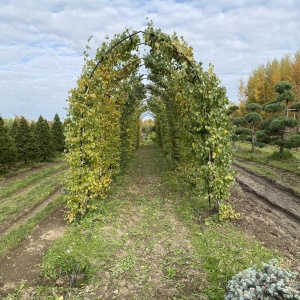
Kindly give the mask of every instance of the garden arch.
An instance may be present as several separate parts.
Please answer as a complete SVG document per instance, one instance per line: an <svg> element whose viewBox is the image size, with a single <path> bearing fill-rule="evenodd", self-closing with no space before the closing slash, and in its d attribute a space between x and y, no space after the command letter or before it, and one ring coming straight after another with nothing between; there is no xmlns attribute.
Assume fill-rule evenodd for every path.
<svg viewBox="0 0 300 300"><path fill-rule="evenodd" d="M155 116L157 140L165 153L169 155L178 168L198 191L200 195L215 206L228 197L233 180L231 165L231 124L226 111L227 100L225 88L221 87L219 80L212 70L203 71L201 64L194 60L192 50L182 38L178 38L176 34L168 35L148 24L147 28L142 31L126 30L109 41L103 43L92 59L85 51L85 63L76 88L70 91L68 113L66 124L66 158L70 167L66 181L66 199L69 210L68 216L70 221L85 214L88 209L104 198L113 176L130 157L139 144L140 130L140 115L149 109ZM141 65L148 70L147 82L140 73ZM141 54L142 49L147 48L147 52Z"/></svg>

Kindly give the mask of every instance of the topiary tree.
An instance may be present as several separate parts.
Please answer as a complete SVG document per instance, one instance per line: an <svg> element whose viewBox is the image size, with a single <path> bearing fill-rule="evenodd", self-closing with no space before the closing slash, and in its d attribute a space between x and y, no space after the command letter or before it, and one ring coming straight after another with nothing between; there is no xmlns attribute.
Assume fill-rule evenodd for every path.
<svg viewBox="0 0 300 300"><path fill-rule="evenodd" d="M13 164L16 160L16 150L15 145L13 140L10 136L7 129L1 116L0 117L0 170L5 170L8 166Z"/></svg>
<svg viewBox="0 0 300 300"><path fill-rule="evenodd" d="M290 107L292 110L295 110L299 112L300 110L300 103L297 103L293 105Z"/></svg>
<svg viewBox="0 0 300 300"><path fill-rule="evenodd" d="M294 116L296 116L296 118L298 121L298 125L297 132L300 132L299 122L300 120L300 103L295 103L297 104L292 104L294 105L290 106L290 110L294 112Z"/></svg>
<svg viewBox="0 0 300 300"><path fill-rule="evenodd" d="M260 114L256 111L260 111L262 109L261 105L260 105L256 103L251 103L245 107L247 111L251 111L250 113L245 116L245 120L250 124L251 128L251 137L252 151L256 150L255 149L255 143L256 139L255 134L255 126L260 123L262 122L262 118Z"/></svg>
<svg viewBox="0 0 300 300"><path fill-rule="evenodd" d="M295 96L292 91L292 86L289 82L283 81L276 84L275 89L278 94L276 100L270 103L266 104L263 108L265 112L272 113L279 112L285 110L285 116L279 116L277 115L262 122L260 128L262 131L258 134L259 139L264 139L264 141L278 145L280 149L280 154L282 154L285 147L287 148L296 143L289 141L289 138L286 138L286 133L288 133L288 128L294 128L298 125L298 121L294 119L288 118L289 107L289 103L295 100ZM281 102L285 102L284 104Z"/></svg>
<svg viewBox="0 0 300 300"><path fill-rule="evenodd" d="M271 144L275 144L279 146L281 155L283 152L285 147L287 148L288 144L286 143L289 138L285 138L285 133L287 132L287 128L292 128L296 127L298 123L297 120L292 119L287 117L274 117L276 118L268 119L261 123L260 127L261 131L259 133L257 137L258 137L259 141L264 142Z"/></svg>
<svg viewBox="0 0 300 300"><path fill-rule="evenodd" d="M239 106L235 105L233 105L229 107L227 111L227 114L230 115L232 114L239 109Z"/></svg>
<svg viewBox="0 0 300 300"><path fill-rule="evenodd" d="M232 121L235 126L235 135L237 140L245 140L247 136L251 134L251 130L248 128L243 127L245 126L247 122L244 117L235 117L237 118L233 118Z"/></svg>
<svg viewBox="0 0 300 300"><path fill-rule="evenodd" d="M55 114L54 120L50 130L51 132L51 136L54 149L54 151L60 152L64 152L63 151L65 147L65 139L63 131L63 124L60 119L58 115L59 114Z"/></svg>
<svg viewBox="0 0 300 300"><path fill-rule="evenodd" d="M278 94L278 95L276 99L277 102L285 102L285 116L288 117L289 113L289 104L290 102L294 102L296 99L296 97L292 90L292 84L286 81L280 81L282 82L278 82L275 86L275 90Z"/></svg>
<svg viewBox="0 0 300 300"><path fill-rule="evenodd" d="M291 148L295 148L300 147L300 135L299 133L294 135L293 135L286 139L285 142L285 147L291 149Z"/></svg>

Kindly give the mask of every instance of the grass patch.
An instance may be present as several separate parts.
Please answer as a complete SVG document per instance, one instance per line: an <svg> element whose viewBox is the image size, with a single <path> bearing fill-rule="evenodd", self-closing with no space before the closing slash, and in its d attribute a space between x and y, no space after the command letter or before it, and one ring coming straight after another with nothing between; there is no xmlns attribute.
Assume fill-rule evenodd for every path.
<svg viewBox="0 0 300 300"><path fill-rule="evenodd" d="M199 199L194 192L188 190L188 196L177 198L177 204L174 208L180 218L183 219L190 230L192 238L192 242L203 268L208 280L207 286L204 293L209 299L215 300L224 299L226 283L236 274L254 264L259 264L267 261L272 258L280 258L280 254L276 251L265 248L262 244L248 237L237 227L228 221L219 224L214 222L212 217L206 227L203 213L209 209L206 203ZM176 174L169 173L168 183L173 187L179 184L184 180Z"/></svg>
<svg viewBox="0 0 300 300"><path fill-rule="evenodd" d="M10 196L14 193L32 184L37 183L37 182L45 177L49 176L54 173L65 168L66 167L66 163L62 163L64 164L54 166L43 170L39 171L19 180L14 181L9 184L0 188L0 199Z"/></svg>
<svg viewBox="0 0 300 300"><path fill-rule="evenodd" d="M71 276L78 267L78 272L83 274L89 281L98 272L102 270L104 266L102 262L112 253L113 253L121 242L115 239L114 235L107 241L102 238L103 234L103 227L109 223L112 227L118 218L118 207L120 203L118 199L114 197L115 193L110 190L110 201L103 200L90 204L98 206L93 211L89 211L79 223L72 223L62 237L54 243L44 257L41 266L41 274L45 277L52 279L56 279L66 275ZM113 184L115 191L119 190L124 185L124 173L117 176L117 181L120 185Z"/></svg>
<svg viewBox="0 0 300 300"><path fill-rule="evenodd" d="M236 227L228 223L226 223L221 226L215 225L208 227L204 231L199 237L194 239L194 243L203 262L203 266L209 279L209 285L206 294L211 299L223 299L224 295L224 290L227 283L235 274L248 267L254 264L259 264L272 258L280 256L279 254L265 248L260 244L245 237L243 233L239 231Z"/></svg>
<svg viewBox="0 0 300 300"><path fill-rule="evenodd" d="M291 151L287 150L285 150L285 151L281 153L279 152L273 152L270 156L269 155L270 159L275 160L288 160L293 158L293 155Z"/></svg>
<svg viewBox="0 0 300 300"><path fill-rule="evenodd" d="M58 162L62 162L64 159L64 154L60 153L59 152L56 156L51 158L46 161L42 162L34 161L26 162L28 163L20 162L16 163L15 165L9 168L5 169L0 169L0 179L5 178L9 176L14 176L30 170L35 168L49 164Z"/></svg>
<svg viewBox="0 0 300 300"><path fill-rule="evenodd" d="M0 204L0 224L7 220L11 217L27 210L30 211L34 206L43 201L57 189L57 187L61 186L63 179L63 173L59 173L61 174L50 177L46 177L34 185L30 186L30 190L20 195L18 194L8 198L3 199Z"/></svg>
<svg viewBox="0 0 300 300"><path fill-rule="evenodd" d="M272 146L268 146L264 148L256 149L253 153L250 148L252 145L245 142L239 142L236 146L235 157L240 158L251 161L256 162L263 165L268 165L277 168L281 170L288 171L300 175L300 152L296 151L292 151L285 149L282 155L279 152L278 147Z"/></svg>
<svg viewBox="0 0 300 300"><path fill-rule="evenodd" d="M0 258L4 257L4 256L15 248L22 241L27 237L37 224L39 221L46 217L49 213L53 211L62 205L63 201L63 196L60 196L47 205L43 210L38 213L25 224L20 226L3 237L1 237L0 242Z"/></svg>

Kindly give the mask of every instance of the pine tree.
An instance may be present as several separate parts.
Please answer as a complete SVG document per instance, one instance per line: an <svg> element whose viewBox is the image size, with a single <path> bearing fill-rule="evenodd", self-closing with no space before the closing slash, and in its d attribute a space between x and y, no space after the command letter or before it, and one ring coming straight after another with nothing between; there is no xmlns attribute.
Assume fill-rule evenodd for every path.
<svg viewBox="0 0 300 300"><path fill-rule="evenodd" d="M285 116L277 116L265 120L261 123L260 128L262 131L258 134L258 138L263 142L267 142L277 144L280 148L280 154L282 154L285 148L289 147L290 148L296 144L297 144L298 138L287 138L286 135L288 131L288 128L293 128L298 125L298 121L289 117L289 103L295 101L295 96L292 90L292 86L289 82L283 81L279 82L275 85L275 89L278 94L276 100L270 103L268 103L262 108L269 113L273 112L285 111Z"/></svg>
<svg viewBox="0 0 300 300"><path fill-rule="evenodd" d="M53 125L52 123L51 130L51 134L54 150L54 151L63 152L65 145L65 141L63 129L63 125L57 113L54 118Z"/></svg>
<svg viewBox="0 0 300 300"><path fill-rule="evenodd" d="M7 129L1 116L0 117L0 170L6 169L7 167L8 166L13 164L16 160L16 150L15 145L13 140L10 136Z"/></svg>
<svg viewBox="0 0 300 300"><path fill-rule="evenodd" d="M16 136L15 138L18 157L19 160L23 160L26 163L36 158L35 143L33 135L31 131L28 123L24 117L21 117L18 127L16 131Z"/></svg>
<svg viewBox="0 0 300 300"><path fill-rule="evenodd" d="M47 120L40 116L35 126L34 135L36 140L37 146L37 150L38 158L41 160L45 161L53 154L51 137L50 130Z"/></svg>
<svg viewBox="0 0 300 300"><path fill-rule="evenodd" d="M252 111L245 116L245 120L250 124L251 128L251 137L252 151L256 150L255 149L256 136L255 135L255 125L256 125L262 122L262 118L260 114L257 112L260 111L262 109L261 105L260 105L256 103L252 103L246 106L246 108L247 111Z"/></svg>

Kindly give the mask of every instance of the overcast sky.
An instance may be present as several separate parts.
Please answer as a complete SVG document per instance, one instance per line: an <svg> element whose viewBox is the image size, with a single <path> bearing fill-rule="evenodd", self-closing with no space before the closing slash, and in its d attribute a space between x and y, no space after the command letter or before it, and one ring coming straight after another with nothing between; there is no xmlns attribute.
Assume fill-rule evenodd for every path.
<svg viewBox="0 0 300 300"><path fill-rule="evenodd" d="M12 118L16 115L22 115L33 121L41 115L51 121L57 112L63 119L66 113L68 91L75 86L83 65L83 54L88 37L93 36L92 46L96 49L104 40L106 35L112 36L117 33L123 32L125 28L140 30L147 24L147 17L154 22L154 26L161 28L163 32L170 34L174 32L183 37L194 50L195 60L203 62L205 70L210 62L214 65L217 76L221 79L222 85L226 87L228 96L231 101L237 102L237 88L241 78L246 80L250 73L261 64L265 64L268 60L279 59L286 54L294 55L300 48L300 0L294 0L168 0L8 0L0 0L0 113L3 117Z"/></svg>

